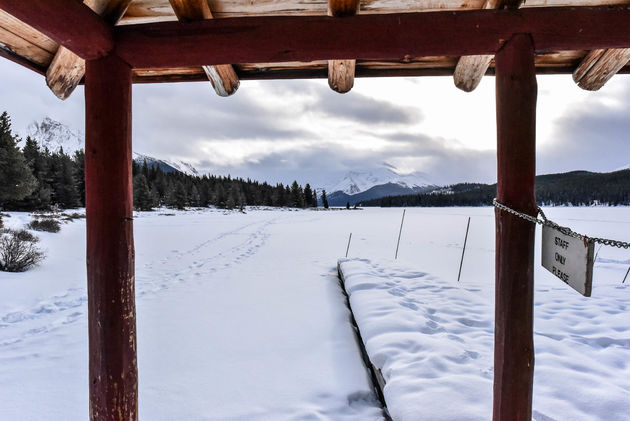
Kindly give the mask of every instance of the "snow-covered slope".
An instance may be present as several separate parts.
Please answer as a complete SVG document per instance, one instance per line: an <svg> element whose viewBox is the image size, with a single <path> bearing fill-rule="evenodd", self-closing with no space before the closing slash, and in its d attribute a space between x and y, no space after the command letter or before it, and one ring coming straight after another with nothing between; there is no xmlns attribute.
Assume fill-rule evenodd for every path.
<svg viewBox="0 0 630 421"><path fill-rule="evenodd" d="M82 132L78 130L74 130L68 126L58 121L54 120L49 117L45 117L40 123L36 122L31 123L28 127L27 132L30 137L37 141L42 148L46 147L52 152L57 152L61 147L66 154L71 155L84 147L84 136Z"/></svg>
<svg viewBox="0 0 630 421"><path fill-rule="evenodd" d="M80 130L75 130L64 124L49 117L45 117L40 123L34 122L29 125L27 132L29 136L37 141L42 148L46 147L52 152L57 152L62 147L65 154L72 155L76 151L84 148L84 135ZM180 172L188 175L199 176L200 174L196 168L189 163L180 160L176 161L156 158L151 156L134 152L132 157L137 163L141 164L146 160L148 166L159 166L164 172Z"/></svg>
<svg viewBox="0 0 630 421"><path fill-rule="evenodd" d="M198 176L200 175L196 168L195 168L190 164L183 161L173 161L155 158L148 155L133 152L133 160L137 163L141 165L146 162L149 167L159 166L164 172L180 172L189 175Z"/></svg>
<svg viewBox="0 0 630 421"><path fill-rule="evenodd" d="M349 195L357 194L365 191L375 186L390 184L396 184L402 187L412 189L417 188L421 188L433 185L424 174L417 172L406 174L399 174L396 168L388 164L384 164L382 167L365 171L351 171L345 174L343 178L336 183L332 183L326 187L326 191L330 193L340 191Z"/></svg>

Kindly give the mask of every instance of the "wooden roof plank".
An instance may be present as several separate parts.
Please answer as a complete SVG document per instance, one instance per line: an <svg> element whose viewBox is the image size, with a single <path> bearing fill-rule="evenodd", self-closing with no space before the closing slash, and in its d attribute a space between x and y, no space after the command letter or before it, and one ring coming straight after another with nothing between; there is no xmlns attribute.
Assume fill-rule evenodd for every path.
<svg viewBox="0 0 630 421"><path fill-rule="evenodd" d="M560 8L526 8L515 10L489 10L371 15L360 15L339 19L323 16L296 16L218 19L186 23L173 22L115 27L116 52L135 68L149 68L199 66L209 63L235 63L305 61L355 58L374 60L403 60L408 57L445 55L450 56L493 54L499 50L504 41L516 33L531 33L538 54L562 50L579 50L601 48L630 48L630 33L626 29L630 24L630 9L626 7L564 7ZM370 34L370 42L365 42L366 33Z"/></svg>
<svg viewBox="0 0 630 421"><path fill-rule="evenodd" d="M0 49L10 54L12 58L21 57L39 66L44 66L48 64L52 58L52 54L48 51L43 49L39 46L17 35L12 32L0 27Z"/></svg>
<svg viewBox="0 0 630 421"><path fill-rule="evenodd" d="M573 74L573 78L580 88L591 91L595 91L601 88L630 61L630 49L609 49L605 50L600 49L589 52L576 69Z"/></svg>
<svg viewBox="0 0 630 421"><path fill-rule="evenodd" d="M46 73L46 82L51 91L61 100L68 98L82 79L85 73L85 61L80 57L62 45L57 51ZM124 14L132 0L85 0L84 3L93 11L98 14L108 23L112 25L116 24Z"/></svg>
<svg viewBox="0 0 630 421"><path fill-rule="evenodd" d="M346 93L350 91L354 84L356 59L346 59L344 60L328 60L328 83L331 89L339 93ZM328 0L328 15L330 16L343 18L344 17L356 15L359 9L360 4L360 0Z"/></svg>
<svg viewBox="0 0 630 421"><path fill-rule="evenodd" d="M240 81L231 64L221 64L219 65L201 66L215 91L219 96L226 97L234 94L240 85ZM174 12L179 20L185 22L190 22L213 18L212 12L208 4L207 0L169 0Z"/></svg>
<svg viewBox="0 0 630 421"><path fill-rule="evenodd" d="M98 59L113 50L114 44L112 31L109 25L88 7L74 0L58 0L54 1L44 0L0 0L0 8L11 15L34 28L75 53L85 59Z"/></svg>
<svg viewBox="0 0 630 421"><path fill-rule="evenodd" d="M454 72L454 84L460 89L466 92L471 92L477 87L485 74L493 58L493 55L477 55L473 56L462 56L459 60ZM518 8L522 4L522 0L486 0L482 8L485 9L500 9L505 8L514 9Z"/></svg>

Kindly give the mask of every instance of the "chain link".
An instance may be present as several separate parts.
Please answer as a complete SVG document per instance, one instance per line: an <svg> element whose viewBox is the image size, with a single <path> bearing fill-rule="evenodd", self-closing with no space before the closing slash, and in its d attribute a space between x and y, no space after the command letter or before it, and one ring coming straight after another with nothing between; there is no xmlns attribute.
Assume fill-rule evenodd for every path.
<svg viewBox="0 0 630 421"><path fill-rule="evenodd" d="M519 212L499 202L495 198L492 205L496 208L526 220L530 222L555 229L568 236L582 240L588 243L599 243L604 245L627 249L630 248L630 243L626 242L602 238L596 237L590 237L575 232L569 228L560 225L548 219L540 207L537 208L537 214L535 217L524 213ZM541 218L537 218L539 214Z"/></svg>

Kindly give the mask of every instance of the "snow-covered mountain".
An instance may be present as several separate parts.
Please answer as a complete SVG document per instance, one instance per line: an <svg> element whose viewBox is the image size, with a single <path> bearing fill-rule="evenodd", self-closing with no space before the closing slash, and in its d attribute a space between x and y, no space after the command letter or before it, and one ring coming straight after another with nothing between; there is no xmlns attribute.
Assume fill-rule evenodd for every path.
<svg viewBox="0 0 630 421"><path fill-rule="evenodd" d="M27 133L31 138L35 139L42 148L46 147L52 152L56 152L62 147L65 154L72 155L76 151L84 148L84 135L81 131L75 130L62 123L52 119L46 116L40 123L34 122L28 126ZM196 176L200 175L199 171L191 164L183 161L175 161L157 158L147 155L134 152L133 157L134 161L142 165L145 159L149 167L158 166L165 172L179 172L190 175Z"/></svg>
<svg viewBox="0 0 630 421"><path fill-rule="evenodd" d="M158 159L144 154L133 152L133 160L142 166L145 161L148 167L152 167L159 166L165 173L174 172L180 172L189 175L196 176L200 176L198 170L190 164L183 161L174 161L162 159Z"/></svg>
<svg viewBox="0 0 630 421"><path fill-rule="evenodd" d="M367 171L351 171L345 174L343 178L335 183L333 183L326 187L326 191L331 193L340 191L349 195L357 194L368 190L373 187L386 184L395 184L405 188L413 189L416 188L422 188L433 185L424 174L418 172L407 174L399 174L394 166L384 163L382 167Z"/></svg>
<svg viewBox="0 0 630 421"><path fill-rule="evenodd" d="M407 194L428 192L438 187L430 181L425 174L418 172L407 174L400 174L394 166L384 163L382 167L365 171L351 171L345 174L343 178L335 183L331 183L325 188L329 204L333 206L345 205L348 201L351 205L365 200L388 196L394 196ZM322 189L317 189L320 196Z"/></svg>
<svg viewBox="0 0 630 421"><path fill-rule="evenodd" d="M36 122L31 123L27 129L27 135L37 141L42 148L46 147L52 152L56 152L62 147L65 154L72 155L84 147L84 134L80 131L71 129L70 127L49 117L45 117L40 123Z"/></svg>

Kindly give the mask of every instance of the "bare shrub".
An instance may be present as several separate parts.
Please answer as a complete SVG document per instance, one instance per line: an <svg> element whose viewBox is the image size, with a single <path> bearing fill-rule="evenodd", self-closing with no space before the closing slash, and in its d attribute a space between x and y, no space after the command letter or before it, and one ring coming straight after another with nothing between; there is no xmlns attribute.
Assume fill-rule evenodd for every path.
<svg viewBox="0 0 630 421"><path fill-rule="evenodd" d="M39 239L27 231L23 230L16 231L4 229L0 237L0 270L8 272L21 272L25 271L39 263L45 257L44 254L35 244Z"/></svg>
<svg viewBox="0 0 630 421"><path fill-rule="evenodd" d="M60 224L57 220L53 219L45 218L47 219L40 219L32 220L28 225L29 228L38 231L52 232L55 233L60 231Z"/></svg>
<svg viewBox="0 0 630 421"><path fill-rule="evenodd" d="M85 219L87 215L74 212L72 214L64 213L60 215L62 216L64 221L72 221L78 219Z"/></svg>
<svg viewBox="0 0 630 421"><path fill-rule="evenodd" d="M23 241L32 242L30 243L35 243L39 242L39 238L27 230L22 229L20 230L7 230L13 233L17 238Z"/></svg>

